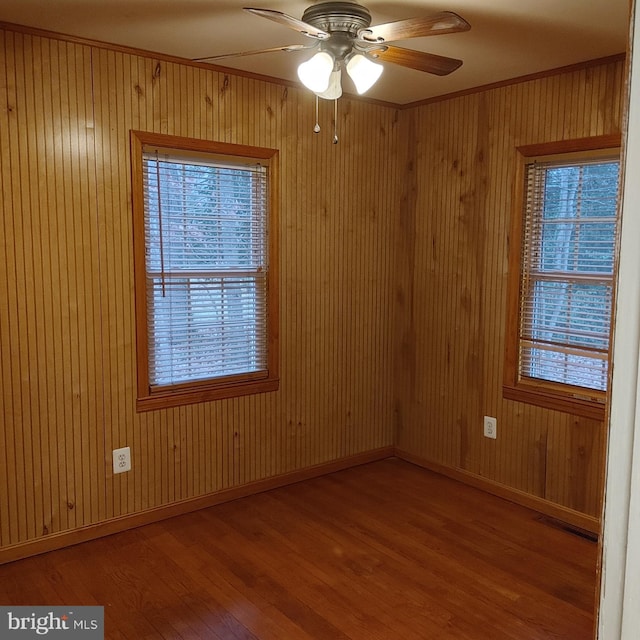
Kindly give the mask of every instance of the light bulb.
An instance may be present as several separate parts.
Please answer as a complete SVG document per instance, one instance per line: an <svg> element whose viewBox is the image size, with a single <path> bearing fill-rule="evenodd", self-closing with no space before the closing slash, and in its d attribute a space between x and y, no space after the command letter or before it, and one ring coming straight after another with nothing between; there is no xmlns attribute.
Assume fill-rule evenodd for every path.
<svg viewBox="0 0 640 640"><path fill-rule="evenodd" d="M316 92L316 95L321 98L329 100L334 100L340 98L342 94L341 79L341 71L339 67L331 73L328 88L323 92Z"/></svg>
<svg viewBox="0 0 640 640"><path fill-rule="evenodd" d="M358 94L363 94L372 87L379 78L383 70L383 66L370 60L361 54L354 54L349 60L346 66L348 73L355 85Z"/></svg>
<svg viewBox="0 0 640 640"><path fill-rule="evenodd" d="M324 51L320 51L307 61L299 65L298 70L298 75L302 83L309 89L315 93L322 93L328 89L330 79L334 66L334 61L332 56L328 53Z"/></svg>

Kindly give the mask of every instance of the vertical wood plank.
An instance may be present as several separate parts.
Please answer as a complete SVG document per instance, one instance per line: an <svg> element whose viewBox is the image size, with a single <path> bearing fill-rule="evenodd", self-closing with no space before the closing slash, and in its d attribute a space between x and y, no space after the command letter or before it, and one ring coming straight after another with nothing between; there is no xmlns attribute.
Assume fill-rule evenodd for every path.
<svg viewBox="0 0 640 640"><path fill-rule="evenodd" d="M418 182L414 300L412 322L416 327L416 360L420 363L414 399L403 404L402 411L413 418L398 437L398 446L412 454L454 468L459 468L596 517L600 514L602 486L603 425L553 411L503 400L501 390L505 339L507 247L516 146L619 132L621 120L622 62L544 78L419 107L415 112L418 145L415 154ZM498 440L482 438L482 415L494 415L498 421Z"/></svg>

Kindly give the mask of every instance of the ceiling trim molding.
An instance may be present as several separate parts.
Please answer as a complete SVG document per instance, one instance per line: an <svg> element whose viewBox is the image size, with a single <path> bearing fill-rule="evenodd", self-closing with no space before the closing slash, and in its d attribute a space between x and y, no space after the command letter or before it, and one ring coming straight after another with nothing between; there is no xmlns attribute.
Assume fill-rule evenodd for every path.
<svg viewBox="0 0 640 640"><path fill-rule="evenodd" d="M475 87L434 97L397 106L400 110L410 109L445 101L460 97L483 92L521 83L545 78L561 74L570 73L597 66L617 63L625 60L627 56L625 52L617 54L542 71Z"/></svg>
<svg viewBox="0 0 640 640"><path fill-rule="evenodd" d="M24 34L69 42L152 59L177 64L191 66L229 75L247 78L305 91L298 83L270 76L204 62L199 62L184 58L137 48L50 31L43 29L12 23L0 21L0 30L12 31ZM596 66L617 63L626 59L628 55L625 52L609 56L585 61L500 81L404 104L394 103L345 93L342 98L398 110L407 110L477 93L561 74L574 72Z"/></svg>

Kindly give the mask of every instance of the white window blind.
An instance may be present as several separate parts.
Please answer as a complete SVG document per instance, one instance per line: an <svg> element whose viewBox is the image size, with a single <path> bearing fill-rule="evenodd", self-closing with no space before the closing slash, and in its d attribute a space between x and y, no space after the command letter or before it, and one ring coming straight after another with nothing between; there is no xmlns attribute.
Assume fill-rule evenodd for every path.
<svg viewBox="0 0 640 640"><path fill-rule="evenodd" d="M595 160L575 162L534 162L526 166L526 203L523 244L520 307L519 376L604 391L607 386L609 345L617 207L619 164L617 160Z"/></svg>
<svg viewBox="0 0 640 640"><path fill-rule="evenodd" d="M158 387L249 374L259 375L267 369L267 294L268 244L267 240L268 200L267 168L258 164L242 165L178 156L161 155L147 150L143 154L146 284L149 345L149 384Z"/></svg>

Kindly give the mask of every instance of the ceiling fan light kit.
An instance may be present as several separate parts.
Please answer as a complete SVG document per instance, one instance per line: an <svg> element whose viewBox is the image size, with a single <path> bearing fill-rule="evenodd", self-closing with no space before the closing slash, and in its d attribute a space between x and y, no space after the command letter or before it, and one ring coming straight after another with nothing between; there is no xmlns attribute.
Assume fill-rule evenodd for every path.
<svg viewBox="0 0 640 640"><path fill-rule="evenodd" d="M323 99L336 99L342 95L341 80L341 69L344 61L335 60L331 54L325 51L320 51L308 60L300 64L297 71L299 78L303 85ZM358 94L362 95L372 87L382 74L383 66L367 58L358 52L350 55L346 64L346 71L353 81Z"/></svg>
<svg viewBox="0 0 640 640"><path fill-rule="evenodd" d="M342 93L341 76L341 70L339 67L333 70L330 75L328 87L324 92L316 93L317 97L327 100L336 100L341 97Z"/></svg>
<svg viewBox="0 0 640 640"><path fill-rule="evenodd" d="M299 79L305 86L316 94L320 94L324 92L328 89L332 73L334 69L334 59L327 51L320 51L308 60L300 64L297 71Z"/></svg>
<svg viewBox="0 0 640 640"><path fill-rule="evenodd" d="M384 68L381 64L374 62L363 55L358 53L351 55L346 65L347 72L353 81L357 91L361 95L370 89L377 81L380 77Z"/></svg>
<svg viewBox="0 0 640 640"><path fill-rule="evenodd" d="M298 76L304 86L313 91L316 97L316 126L313 131L319 131L317 120L317 98L337 101L342 94L342 68L345 68L355 87L358 94L362 95L376 83L382 74L383 66L380 62L387 62L424 72L442 76L450 73L461 66L461 60L398 47L387 43L392 41L467 31L471 26L457 14L445 11L429 16L413 18L371 26L371 13L366 7L353 0L319 0L305 10L300 20L275 10L245 7L245 11L270 20L294 30L316 42L310 47L299 45L287 45L268 49L201 58L197 60L213 60L234 55L242 56L274 51L295 51L318 48L313 56L299 65ZM337 102L333 111L337 121ZM334 129L334 143L337 143L337 133Z"/></svg>

